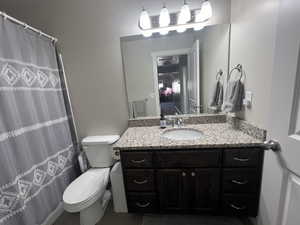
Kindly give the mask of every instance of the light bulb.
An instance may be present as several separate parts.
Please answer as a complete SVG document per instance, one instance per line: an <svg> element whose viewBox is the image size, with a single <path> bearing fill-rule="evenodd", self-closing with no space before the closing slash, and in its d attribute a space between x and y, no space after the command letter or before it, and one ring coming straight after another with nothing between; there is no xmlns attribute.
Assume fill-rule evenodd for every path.
<svg viewBox="0 0 300 225"><path fill-rule="evenodd" d="M202 24L198 24L196 25L192 28L196 31L199 31L203 29L203 28L206 26Z"/></svg>
<svg viewBox="0 0 300 225"><path fill-rule="evenodd" d="M150 17L148 13L145 9L143 9L140 16L139 24L142 29L150 29L151 27L151 21Z"/></svg>
<svg viewBox="0 0 300 225"><path fill-rule="evenodd" d="M164 6L161 11L160 13L159 20L159 26L161 27L165 27L169 26L170 22L170 17L168 9ZM160 34L162 35L166 35L168 32L167 28L166 30L161 31Z"/></svg>
<svg viewBox="0 0 300 225"><path fill-rule="evenodd" d="M167 35L169 31L167 30L169 29L164 29L160 31L160 34L163 35Z"/></svg>
<svg viewBox="0 0 300 225"><path fill-rule="evenodd" d="M152 32L150 31L142 31L142 35L145 37L149 37L152 36Z"/></svg>

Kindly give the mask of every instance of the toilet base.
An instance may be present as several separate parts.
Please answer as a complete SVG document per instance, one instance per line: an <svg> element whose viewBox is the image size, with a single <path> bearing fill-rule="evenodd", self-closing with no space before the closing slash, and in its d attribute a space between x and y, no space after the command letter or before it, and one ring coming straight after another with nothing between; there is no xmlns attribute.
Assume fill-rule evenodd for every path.
<svg viewBox="0 0 300 225"><path fill-rule="evenodd" d="M100 221L103 216L108 205L109 201L111 198L111 193L108 189L104 194L102 198L98 200L90 206L87 208L80 211L80 225L94 225L98 222Z"/></svg>

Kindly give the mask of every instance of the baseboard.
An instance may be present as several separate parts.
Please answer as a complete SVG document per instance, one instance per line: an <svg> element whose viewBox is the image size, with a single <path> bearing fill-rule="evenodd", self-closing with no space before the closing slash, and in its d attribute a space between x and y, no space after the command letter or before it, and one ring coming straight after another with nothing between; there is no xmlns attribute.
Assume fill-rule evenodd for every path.
<svg viewBox="0 0 300 225"><path fill-rule="evenodd" d="M53 225L53 224L64 211L63 204L62 202L61 202L54 211L49 214L49 215L41 225Z"/></svg>

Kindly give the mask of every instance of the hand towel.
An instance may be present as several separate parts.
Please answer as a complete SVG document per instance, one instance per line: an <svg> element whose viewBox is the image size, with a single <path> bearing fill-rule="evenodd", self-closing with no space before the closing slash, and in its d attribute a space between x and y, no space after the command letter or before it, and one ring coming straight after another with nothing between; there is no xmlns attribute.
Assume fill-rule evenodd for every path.
<svg viewBox="0 0 300 225"><path fill-rule="evenodd" d="M221 109L223 102L223 84L219 81L217 81L217 82L214 89L211 102L210 104L210 108L214 108L216 112L219 112Z"/></svg>
<svg viewBox="0 0 300 225"><path fill-rule="evenodd" d="M222 107L223 111L228 112L238 112L242 110L243 102L243 100L245 96L245 91L244 84L239 80L235 81L233 81L229 82L227 87L225 97L224 102Z"/></svg>

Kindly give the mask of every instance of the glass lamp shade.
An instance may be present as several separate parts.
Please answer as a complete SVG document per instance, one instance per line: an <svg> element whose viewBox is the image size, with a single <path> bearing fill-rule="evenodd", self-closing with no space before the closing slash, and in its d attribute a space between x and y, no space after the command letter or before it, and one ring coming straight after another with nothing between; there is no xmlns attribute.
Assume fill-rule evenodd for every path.
<svg viewBox="0 0 300 225"><path fill-rule="evenodd" d="M143 9L140 16L139 24L142 29L150 29L151 27L151 20L149 15L147 11Z"/></svg>
<svg viewBox="0 0 300 225"><path fill-rule="evenodd" d="M140 16L139 24L142 29L149 29L153 26L151 26L151 21L150 17L148 13L145 9L143 9ZM150 31L142 31L143 36L148 37L152 36L152 32Z"/></svg>
<svg viewBox="0 0 300 225"><path fill-rule="evenodd" d="M182 7L179 15L180 15L181 18L182 16L182 21L186 22L185 23L190 21L191 19L191 12L188 4L185 3Z"/></svg>
<svg viewBox="0 0 300 225"><path fill-rule="evenodd" d="M168 9L165 7L163 7L160 13L159 20L159 26L161 27L165 27L169 26L170 22L170 15ZM164 30L160 32L161 35L165 35L168 34L168 30Z"/></svg>
<svg viewBox="0 0 300 225"><path fill-rule="evenodd" d="M195 22L203 22L211 18L212 16L212 10L211 3L208 1L204 1L206 2L203 2L201 9L196 15L195 20Z"/></svg>

